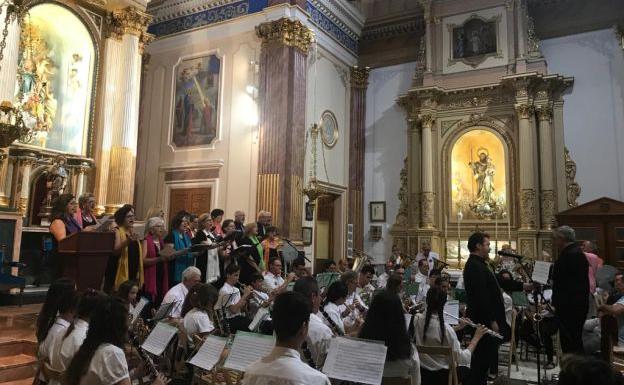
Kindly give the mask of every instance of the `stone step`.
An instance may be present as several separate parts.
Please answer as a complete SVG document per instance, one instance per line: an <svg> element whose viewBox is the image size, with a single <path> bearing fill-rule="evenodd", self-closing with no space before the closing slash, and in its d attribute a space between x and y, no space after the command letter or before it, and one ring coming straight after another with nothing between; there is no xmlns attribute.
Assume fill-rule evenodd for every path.
<svg viewBox="0 0 624 385"><path fill-rule="evenodd" d="M34 377L36 372L35 368L36 360L35 356L24 354L18 354L12 356L0 357L0 383L5 383L11 381L22 380Z"/></svg>
<svg viewBox="0 0 624 385"><path fill-rule="evenodd" d="M34 341L22 340L10 340L6 341L0 341L0 357L4 357L22 354L34 356L36 355L37 345Z"/></svg>

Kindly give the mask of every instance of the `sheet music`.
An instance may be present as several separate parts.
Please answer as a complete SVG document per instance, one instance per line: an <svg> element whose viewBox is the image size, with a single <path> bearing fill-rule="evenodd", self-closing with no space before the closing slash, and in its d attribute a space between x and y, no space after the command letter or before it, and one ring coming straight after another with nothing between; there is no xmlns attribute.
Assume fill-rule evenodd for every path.
<svg viewBox="0 0 624 385"><path fill-rule="evenodd" d="M229 353L228 357L225 362L224 367L230 369L236 370L244 372L252 363L268 355L274 347L275 343L274 337L270 336L253 333L238 331L236 334Z"/></svg>
<svg viewBox="0 0 624 385"><path fill-rule="evenodd" d="M455 300L447 301L444 307L444 322L450 325L456 325L460 322L458 321L459 317L459 301Z"/></svg>
<svg viewBox="0 0 624 385"><path fill-rule="evenodd" d="M95 228L95 231L104 231L109 226L113 223L113 218L112 220L111 216L105 216L103 217L97 221L98 223Z"/></svg>
<svg viewBox="0 0 624 385"><path fill-rule="evenodd" d="M331 378L341 380L374 385L381 385L387 350L387 348L382 342L340 337L331 340L326 360L322 371Z"/></svg>
<svg viewBox="0 0 624 385"><path fill-rule="evenodd" d="M551 264L550 262L540 261L535 261L533 270L532 279L535 282L542 284L547 284L549 279L550 270Z"/></svg>
<svg viewBox="0 0 624 385"><path fill-rule="evenodd" d="M165 303L161 304L161 305L153 319L157 321L163 319L169 315L177 302L171 302L169 303Z"/></svg>
<svg viewBox="0 0 624 385"><path fill-rule="evenodd" d="M134 323L137 319L149 301L149 300L144 297L141 297L140 301L138 303L134 308L131 314L132 318L131 323Z"/></svg>
<svg viewBox="0 0 624 385"><path fill-rule="evenodd" d="M227 342L227 338L224 338L210 335L203 343L199 350L188 362L193 365L206 370L211 370L218 362Z"/></svg>
<svg viewBox="0 0 624 385"><path fill-rule="evenodd" d="M176 327L169 324L165 322L159 322L154 328L147 338L141 346L141 348L157 356L161 355L171 340L176 334L178 330Z"/></svg>
<svg viewBox="0 0 624 385"><path fill-rule="evenodd" d="M270 312L268 308L260 307L257 312L255 316L249 326L249 330L250 330L254 331L262 321L266 319L270 316Z"/></svg>

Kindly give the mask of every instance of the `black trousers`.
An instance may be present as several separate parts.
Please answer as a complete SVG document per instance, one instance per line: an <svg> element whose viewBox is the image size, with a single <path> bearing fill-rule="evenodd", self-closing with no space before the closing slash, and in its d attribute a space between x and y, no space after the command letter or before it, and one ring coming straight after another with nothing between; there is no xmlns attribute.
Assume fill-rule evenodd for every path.
<svg viewBox="0 0 624 385"><path fill-rule="evenodd" d="M486 385L487 383L489 370L497 354L498 346L497 340L493 337L486 334L481 339L472 355L470 369L470 373L465 383L467 385Z"/></svg>
<svg viewBox="0 0 624 385"><path fill-rule="evenodd" d="M431 371L423 368L420 369L421 379L421 384L426 385L448 385L449 369L444 369L435 371ZM457 366L458 382L462 384L468 376L470 372L470 368L463 366Z"/></svg>
<svg viewBox="0 0 624 385"><path fill-rule="evenodd" d="M557 309L557 319L560 335L561 349L563 354L572 353L576 353L583 354L582 332L587 313L587 309Z"/></svg>
<svg viewBox="0 0 624 385"><path fill-rule="evenodd" d="M235 316L237 317L229 318L227 320L230 329L230 333L234 334L235 333L239 330L245 331L249 331L249 325L251 322L247 317L243 316Z"/></svg>

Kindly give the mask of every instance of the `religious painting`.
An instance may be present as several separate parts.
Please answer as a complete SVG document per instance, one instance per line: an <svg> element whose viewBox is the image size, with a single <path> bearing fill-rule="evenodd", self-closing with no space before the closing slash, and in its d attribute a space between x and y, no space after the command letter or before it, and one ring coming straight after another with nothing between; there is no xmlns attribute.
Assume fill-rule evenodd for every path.
<svg viewBox="0 0 624 385"><path fill-rule="evenodd" d="M211 55L203 57L184 60L176 67L175 79L174 116L172 142L177 147L203 146L211 144L217 137L220 86L221 64L221 59L215 55Z"/></svg>
<svg viewBox="0 0 624 385"><path fill-rule="evenodd" d="M451 46L452 50L451 55L452 60L458 60L474 66L484 60L489 54L497 54L497 20L484 20L478 17L472 17L460 26L451 25L451 37L452 41Z"/></svg>
<svg viewBox="0 0 624 385"><path fill-rule="evenodd" d="M310 227L302 227L302 243L305 245L311 245L312 243L313 233L313 229Z"/></svg>
<svg viewBox="0 0 624 385"><path fill-rule="evenodd" d="M378 201L376 202L369 202L369 218L370 222L386 222L386 205L385 201Z"/></svg>
<svg viewBox="0 0 624 385"><path fill-rule="evenodd" d="M507 187L506 180L507 176L505 147L499 137L488 129L483 128L469 131L460 136L453 146L451 153L451 218L461 217L462 220L481 219L502 219L507 217Z"/></svg>
<svg viewBox="0 0 624 385"><path fill-rule="evenodd" d="M96 60L94 44L88 29L76 15L63 6L49 3L44 3L31 8L21 27L20 51L18 66L17 102L23 107L25 124L35 132L29 144L73 154L86 155L91 118L95 64Z"/></svg>

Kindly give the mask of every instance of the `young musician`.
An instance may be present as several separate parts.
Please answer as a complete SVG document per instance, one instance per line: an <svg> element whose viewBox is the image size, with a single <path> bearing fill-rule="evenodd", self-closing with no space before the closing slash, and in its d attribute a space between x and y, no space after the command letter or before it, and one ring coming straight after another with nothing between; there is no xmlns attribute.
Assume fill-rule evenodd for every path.
<svg viewBox="0 0 624 385"><path fill-rule="evenodd" d="M129 313L132 313L137 303L137 299L139 290L138 284L134 280L129 280L122 283L119 287L117 291L117 296L128 305Z"/></svg>
<svg viewBox="0 0 624 385"><path fill-rule="evenodd" d="M420 384L420 368L418 354L408 335L402 304L400 299L394 293L383 291L373 298L364 323L359 334L359 338L382 341L387 348L386 361L383 374L383 378L397 378L410 379L410 384L415 385Z"/></svg>
<svg viewBox="0 0 624 385"><path fill-rule="evenodd" d="M252 321L258 310L263 307L268 307L271 303L273 299L270 295L263 291L262 290L264 278L260 273L253 273L251 279L251 286L253 289L252 293L250 297L247 316Z"/></svg>
<svg viewBox="0 0 624 385"><path fill-rule="evenodd" d="M345 335L347 331L343 321L343 314L339 308L344 304L348 294L347 285L341 281L336 281L328 287L324 306L320 310L324 317L326 322L336 335ZM346 314L351 312L347 310ZM349 330L350 333L353 330Z"/></svg>
<svg viewBox="0 0 624 385"><path fill-rule="evenodd" d="M306 277L296 281L293 291L303 294L305 297L310 299L312 306L312 310L308 327L308 334L302 349L305 360L311 366L318 369L322 367L326 357L330 342L334 335L331 329L322 320L323 316L318 314L322 302L317 281L312 277ZM309 358L306 350L309 350Z"/></svg>
<svg viewBox="0 0 624 385"><path fill-rule="evenodd" d="M182 313L184 329L187 335L190 344L193 344L193 336L197 335L202 338L211 333L215 329L211 315L218 298L218 293L215 287L209 284L199 283L191 288L187 296L191 309Z"/></svg>
<svg viewBox="0 0 624 385"><path fill-rule="evenodd" d="M267 384L296 385L302 384L311 385L330 385L329 380L326 375L312 368L302 361L299 351L308 334L310 314L312 309L310 301L303 294L296 292L286 292L277 296L273 310L273 320L276 339L276 345L270 354L250 366L246 371L243 381L243 385L263 385Z"/></svg>
<svg viewBox="0 0 624 385"><path fill-rule="evenodd" d="M414 336L416 345L437 346L451 346L457 359L460 382L467 376L468 368L472 355L485 332L485 328L481 325L477 328L467 349L461 349L456 333L450 325L444 323L444 308L447 298L446 293L438 287L433 287L428 290L426 301L427 305L425 314L417 314L414 319ZM422 383L430 385L445 385L448 381L448 359L444 357L433 356L422 354L420 358L420 367Z"/></svg>
<svg viewBox="0 0 624 385"><path fill-rule="evenodd" d="M245 287L242 296L238 287L235 287L239 280L240 268L237 264L229 264L225 270L225 282L219 292L219 296L214 310L220 311L224 311L225 320L228 324L231 332L234 333L238 330L247 330L250 322L244 311L247 305L253 289L249 286Z"/></svg>
<svg viewBox="0 0 624 385"><path fill-rule="evenodd" d="M128 320L128 313L127 308L123 302L116 298L107 297L103 299L93 312L85 340L71 361L66 373L66 385L131 385L131 378L123 348L127 340ZM169 381L160 374L151 384L156 385L165 385Z"/></svg>
<svg viewBox="0 0 624 385"><path fill-rule="evenodd" d="M359 329L363 321L363 317L367 309L362 299L357 293L356 289L358 288L358 273L350 270L342 274L341 281L345 283L348 289L348 294L344 304L340 309L343 314L343 321L348 328Z"/></svg>

